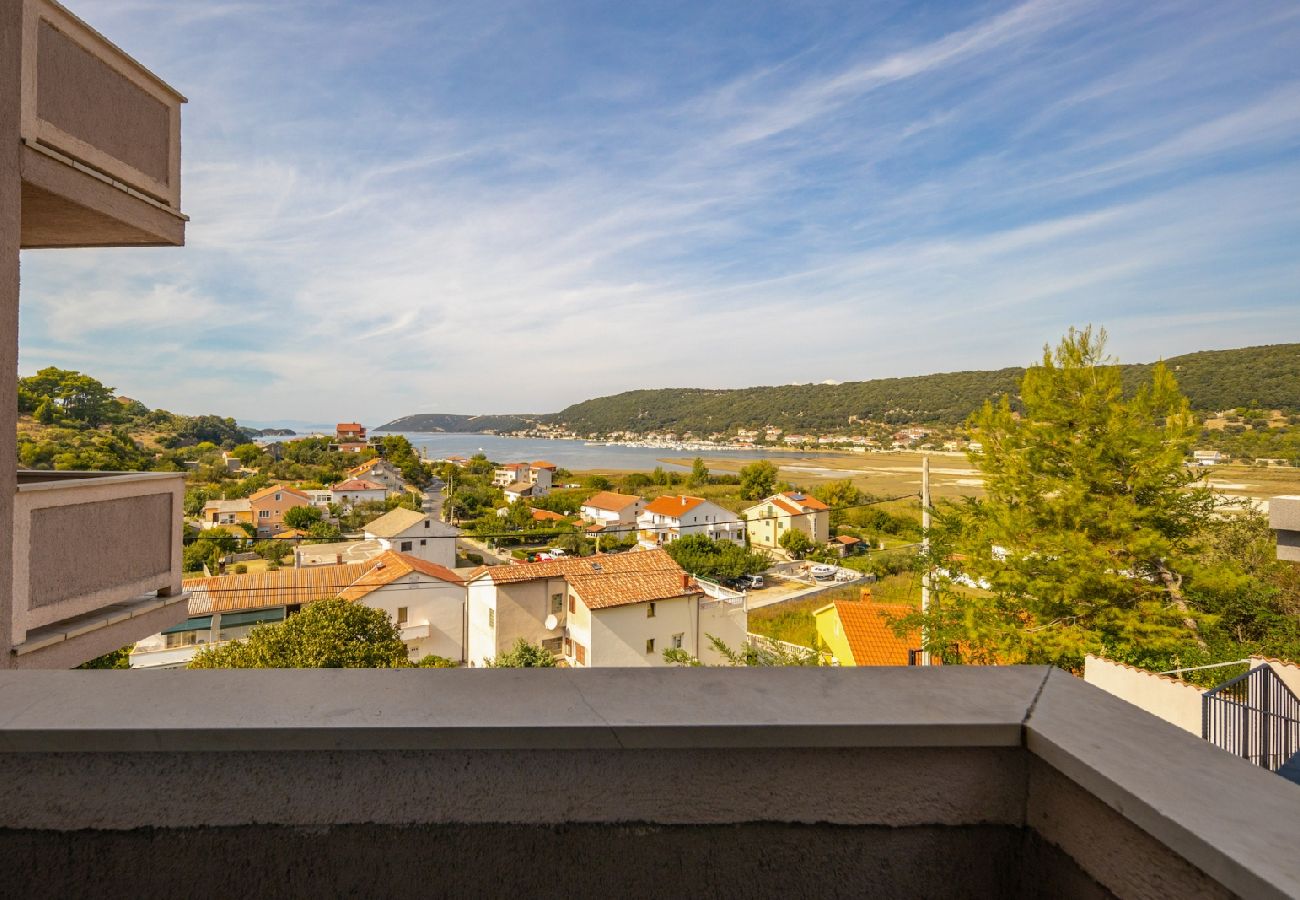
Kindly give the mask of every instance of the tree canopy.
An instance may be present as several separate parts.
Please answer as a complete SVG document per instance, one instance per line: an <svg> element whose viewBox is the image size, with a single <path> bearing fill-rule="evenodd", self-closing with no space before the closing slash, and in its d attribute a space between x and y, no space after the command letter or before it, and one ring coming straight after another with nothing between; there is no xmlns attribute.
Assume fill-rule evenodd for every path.
<svg viewBox="0 0 1300 900"><path fill-rule="evenodd" d="M245 639L200 650L189 664L192 669L217 668L404 668L410 665L407 650L396 627L386 612L338 598L315 601L282 622L257 624Z"/></svg>
<svg viewBox="0 0 1300 900"><path fill-rule="evenodd" d="M744 575L762 572L772 564L767 554L752 551L731 541L718 540L699 534L685 536L665 544L664 548L679 566L693 575L712 580L731 581Z"/></svg>

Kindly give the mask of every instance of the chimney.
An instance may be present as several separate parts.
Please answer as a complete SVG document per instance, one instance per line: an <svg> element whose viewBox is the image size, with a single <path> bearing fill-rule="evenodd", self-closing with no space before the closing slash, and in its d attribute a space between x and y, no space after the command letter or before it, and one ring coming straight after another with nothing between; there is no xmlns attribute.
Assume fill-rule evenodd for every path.
<svg viewBox="0 0 1300 900"><path fill-rule="evenodd" d="M689 573L683 572L682 575L682 585L683 589L690 589L691 585L691 577Z"/></svg>

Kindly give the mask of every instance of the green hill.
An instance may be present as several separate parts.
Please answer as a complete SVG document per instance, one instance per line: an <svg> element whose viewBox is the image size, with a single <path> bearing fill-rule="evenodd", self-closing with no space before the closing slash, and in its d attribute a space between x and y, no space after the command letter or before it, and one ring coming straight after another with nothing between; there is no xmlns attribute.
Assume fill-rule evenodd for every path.
<svg viewBox="0 0 1300 900"><path fill-rule="evenodd" d="M676 388L632 391L578 403L546 418L584 434L624 431L642 432L666 430L704 434L769 424L796 431L844 429L853 418L899 424L924 423L959 424L987 399L1014 393L1023 368L1010 368L993 371L968 371L827 385L795 385L722 390ZM1243 407L1279 409L1289 413L1300 412L1300 343L1191 353L1166 360L1197 412ZM1131 388L1149 376L1153 364L1123 365L1125 384Z"/></svg>

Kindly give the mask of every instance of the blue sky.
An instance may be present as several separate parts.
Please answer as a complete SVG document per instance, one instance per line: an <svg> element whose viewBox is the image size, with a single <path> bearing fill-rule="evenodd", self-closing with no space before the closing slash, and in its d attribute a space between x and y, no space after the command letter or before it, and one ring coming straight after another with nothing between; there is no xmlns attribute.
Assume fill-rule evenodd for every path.
<svg viewBox="0 0 1300 900"><path fill-rule="evenodd" d="M1300 5L1289 2L1212 3L624 2L300 2L296 0L78 0L71 8L185 94L183 206L191 217L186 248L24 253L20 370L52 365L85 370L152 406L254 419L360 420L373 424L414 412L548 412L588 397L646 386L722 387L865 378L1024 364L1073 324L1104 324L1120 360L1146 361L1192 350L1300 340Z"/></svg>

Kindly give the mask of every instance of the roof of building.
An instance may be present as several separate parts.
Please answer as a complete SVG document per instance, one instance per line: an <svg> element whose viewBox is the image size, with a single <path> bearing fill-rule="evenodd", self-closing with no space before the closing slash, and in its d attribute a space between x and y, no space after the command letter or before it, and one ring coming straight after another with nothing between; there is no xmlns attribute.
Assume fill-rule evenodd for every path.
<svg viewBox="0 0 1300 900"><path fill-rule="evenodd" d="M192 579L184 581L184 589L190 593L188 608L190 616L233 611L306 603L335 596L367 571L370 563L347 563L340 565L328 565L300 568L283 568L272 571Z"/></svg>
<svg viewBox="0 0 1300 900"><path fill-rule="evenodd" d="M606 523L602 522L597 522L586 527L585 531L588 533L595 533L603 531L606 527Z"/></svg>
<svg viewBox="0 0 1300 900"><path fill-rule="evenodd" d="M367 571L338 595L345 599L356 602L373 592L413 573L425 575L450 584L463 585L465 581L454 572L442 566L405 554L389 550L369 561Z"/></svg>
<svg viewBox="0 0 1300 900"><path fill-rule="evenodd" d="M505 486L503 490L510 493L521 494L531 493L536 487L533 483L524 481L515 481Z"/></svg>
<svg viewBox="0 0 1300 900"><path fill-rule="evenodd" d="M363 479L350 479L333 485L331 490L336 492L342 491L387 490L384 486L375 482Z"/></svg>
<svg viewBox="0 0 1300 900"><path fill-rule="evenodd" d="M382 538L392 538L411 528L416 526L428 518L428 514L403 507L398 507L371 521L363 529L366 534Z"/></svg>
<svg viewBox="0 0 1300 900"><path fill-rule="evenodd" d="M227 500L211 500L206 503L204 507L204 511L215 511L224 513L243 512L251 511L251 501L247 498Z"/></svg>
<svg viewBox="0 0 1300 900"><path fill-rule="evenodd" d="M254 492L248 496L248 501L254 502L268 496L278 493L286 493L291 494L306 500L310 499L302 490L283 485L272 485Z"/></svg>
<svg viewBox="0 0 1300 900"><path fill-rule="evenodd" d="M865 600L838 600L833 604L849 645L855 664L859 666L904 666L908 664L908 651L920 647L920 631L911 632L906 638L899 638L890 626L889 622L916 612L912 606L898 604L880 604Z"/></svg>
<svg viewBox="0 0 1300 900"><path fill-rule="evenodd" d="M582 506L614 512L618 512L642 500L640 496L626 495L611 491L600 491L583 502Z"/></svg>
<svg viewBox="0 0 1300 900"><path fill-rule="evenodd" d="M681 495L661 495L646 506L645 512L679 519L683 514L705 502L703 498Z"/></svg>
<svg viewBox="0 0 1300 900"><path fill-rule="evenodd" d="M826 504L812 496L800 491L787 491L782 494L782 496L796 503L807 511L819 511L828 510L829 508Z"/></svg>
<svg viewBox="0 0 1300 900"><path fill-rule="evenodd" d="M561 514L549 510L541 509L533 509L531 512L532 518L537 521L557 521L564 522L568 519Z"/></svg>
<svg viewBox="0 0 1300 900"><path fill-rule="evenodd" d="M375 457L347 470L347 474L352 475L358 475L366 472L376 467L379 464L387 461L381 457Z"/></svg>
<svg viewBox="0 0 1300 900"><path fill-rule="evenodd" d="M563 578L589 609L600 609L699 594L701 590L694 580L663 550L656 549L611 555L553 560L515 565L484 566L474 571L468 580L490 577L495 584L519 583L544 578Z"/></svg>
<svg viewBox="0 0 1300 900"><path fill-rule="evenodd" d="M338 423L336 426L336 430L341 431L358 431L363 429L363 426L359 423L349 422L347 423Z"/></svg>
<svg viewBox="0 0 1300 900"><path fill-rule="evenodd" d="M839 543L847 546L862 543L862 539L848 535L840 535L833 539Z"/></svg>
<svg viewBox="0 0 1300 900"><path fill-rule="evenodd" d="M558 467L554 464L544 460L542 461L534 461L529 464L531 468L538 469L556 470Z"/></svg>

